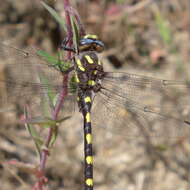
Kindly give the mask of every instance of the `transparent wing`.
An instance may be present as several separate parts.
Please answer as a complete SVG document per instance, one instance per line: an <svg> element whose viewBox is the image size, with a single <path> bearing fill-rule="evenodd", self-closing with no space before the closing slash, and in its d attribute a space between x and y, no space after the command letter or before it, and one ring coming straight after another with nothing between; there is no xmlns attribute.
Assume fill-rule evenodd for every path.
<svg viewBox="0 0 190 190"><path fill-rule="evenodd" d="M5 66L0 79L1 95L1 110L4 110L12 104L17 105L21 111L23 107L27 105L33 116L40 116L42 113L50 117L52 113L53 103L58 97L61 90L66 87L63 83L63 75L57 70L53 67L51 63L46 62L43 58L38 55L37 51L33 48L27 49L26 51L7 45L3 43L0 43L0 58L1 64L4 64ZM65 99L64 105L66 106L64 113L69 116L74 109L74 96L70 94Z"/></svg>
<svg viewBox="0 0 190 190"><path fill-rule="evenodd" d="M182 81L168 80L158 79L156 78L139 75L121 72L106 72L105 75L104 79L102 80L104 85L116 86L117 83L117 85L119 84L120 91L122 87L122 92L126 94L131 94L135 93L137 96L136 92L140 92L142 93L145 91L160 91L169 89L174 88L179 89L190 88L190 85L186 82Z"/></svg>
<svg viewBox="0 0 190 190"><path fill-rule="evenodd" d="M142 134L142 127L139 130L139 126L144 126L144 131L148 136L155 137L177 137L185 135L190 131L190 104L187 103L188 97L188 84L181 82L169 80L163 80L142 76L125 73L106 73L106 77L102 81L102 89L95 98L94 103L95 122L103 127L108 126L106 130L112 129L116 133L126 131L126 136L137 137Z"/></svg>

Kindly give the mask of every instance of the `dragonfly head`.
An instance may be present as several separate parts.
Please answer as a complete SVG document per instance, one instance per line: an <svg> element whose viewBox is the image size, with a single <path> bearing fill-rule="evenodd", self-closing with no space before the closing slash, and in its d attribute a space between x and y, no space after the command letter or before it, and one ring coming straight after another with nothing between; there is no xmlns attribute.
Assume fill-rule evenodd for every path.
<svg viewBox="0 0 190 190"><path fill-rule="evenodd" d="M91 35L89 34L87 35L86 35L82 38L81 39L79 43L79 51L95 51L99 53L103 51L104 49L104 43L98 39L99 38L95 35Z"/></svg>

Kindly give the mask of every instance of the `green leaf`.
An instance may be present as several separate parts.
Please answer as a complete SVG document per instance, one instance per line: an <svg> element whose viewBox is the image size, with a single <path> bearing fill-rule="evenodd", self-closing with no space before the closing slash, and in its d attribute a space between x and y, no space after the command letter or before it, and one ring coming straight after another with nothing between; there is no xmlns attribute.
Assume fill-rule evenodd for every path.
<svg viewBox="0 0 190 190"><path fill-rule="evenodd" d="M65 117L56 121L58 123L60 123L67 120L71 118L72 117L69 116Z"/></svg>
<svg viewBox="0 0 190 190"><path fill-rule="evenodd" d="M69 116L67 117L65 117L59 120L56 120L56 124L53 128L53 131L52 136L50 142L50 146L51 146L55 143L58 133L58 124L70 118Z"/></svg>
<svg viewBox="0 0 190 190"><path fill-rule="evenodd" d="M25 126L27 129L35 144L37 151L38 156L40 156L41 145L42 146L43 145L43 141L39 135L38 134L34 127L35 126L33 126L29 124L25 123Z"/></svg>
<svg viewBox="0 0 190 190"><path fill-rule="evenodd" d="M42 85L46 86L47 87L43 89L43 96L41 98L41 108L42 108L41 112L42 112L44 117L50 117L54 108L53 100L56 95L49 81L46 77L46 76L41 73L39 73L39 78Z"/></svg>
<svg viewBox="0 0 190 190"><path fill-rule="evenodd" d="M58 70L66 71L71 67L71 63L69 62L64 62L61 58L59 51L58 53L58 57L60 58L56 58L55 56L48 55L50 54L42 50L38 50L37 53L37 54L45 59L48 63L52 64L52 67L54 67Z"/></svg>
<svg viewBox="0 0 190 190"><path fill-rule="evenodd" d="M28 124L37 125L41 127L46 127L47 128L54 127L55 126L57 122L56 121L51 119L52 118L44 117L36 117L31 119L30 119L26 121Z"/></svg>
<svg viewBox="0 0 190 190"><path fill-rule="evenodd" d="M51 82L43 73L39 73L39 79L42 85L46 86L47 87L43 89L44 95L43 97L42 95L41 104L42 112L44 117L51 117L52 111L53 111L57 101L57 95L51 84ZM61 56L62 55L58 54L59 59L57 59L54 57L45 52L46 51L38 51L37 53L38 55L44 58L49 62L51 62L53 67L55 67L59 70L64 71L68 70L69 67L70 69L70 62L66 63L65 64L62 60L61 62Z"/></svg>
<svg viewBox="0 0 190 190"><path fill-rule="evenodd" d="M53 146L54 142L55 143L58 133L58 127L55 127L53 130L52 136L50 142L50 146Z"/></svg>
<svg viewBox="0 0 190 190"><path fill-rule="evenodd" d="M63 118L58 120L54 120L48 117L35 117L30 119L26 119L25 122L26 124L35 125L39 125L37 126L42 127L49 128L57 126L58 124L70 118L70 116L65 117ZM30 131L35 133L34 134L36 137L36 135L35 131Z"/></svg>
<svg viewBox="0 0 190 190"><path fill-rule="evenodd" d="M41 3L49 12L59 24L67 33L67 29L65 21L61 18L55 10L42 1L41 2Z"/></svg>
<svg viewBox="0 0 190 190"><path fill-rule="evenodd" d="M40 77L39 75L41 83L49 88L44 89L45 94L48 95L48 100L50 100L50 106L53 106L53 104L52 104L54 99L56 95L54 91L51 89L53 89L52 86L49 81L45 76L44 74L42 77L42 73Z"/></svg>
<svg viewBox="0 0 190 190"><path fill-rule="evenodd" d="M69 83L69 91L71 94L75 94L77 90L77 86L78 86L76 81L76 77L77 76L73 75L70 80Z"/></svg>
<svg viewBox="0 0 190 190"><path fill-rule="evenodd" d="M35 144L38 156L40 157L41 151L40 152L41 148L42 144L43 144L43 140L41 138L38 134L34 127L35 126L30 125L29 123L25 123L25 125L26 129L30 132L29 133L33 140ZM26 109L25 108L24 114L27 119L28 115L28 114Z"/></svg>
<svg viewBox="0 0 190 190"><path fill-rule="evenodd" d="M71 18L72 31L73 35L73 42L75 49L75 51L76 49L78 53L78 49L79 37L79 31L78 33L79 30L75 22L75 18L73 16L69 17Z"/></svg>
<svg viewBox="0 0 190 190"><path fill-rule="evenodd" d="M63 61L62 55L60 51L58 51L58 61L57 66L60 70L60 66L62 71L67 71L71 66L71 62L70 61L66 62Z"/></svg>
<svg viewBox="0 0 190 190"><path fill-rule="evenodd" d="M37 53L38 55L44 58L45 58L45 59L47 62L52 64L53 66L58 64L58 59L55 57L50 55L46 52L42 50L38 50Z"/></svg>
<svg viewBox="0 0 190 190"><path fill-rule="evenodd" d="M164 43L169 45L172 41L171 31L166 21L162 16L158 10L155 14L156 21L156 25L157 24L160 35L162 38L164 42Z"/></svg>

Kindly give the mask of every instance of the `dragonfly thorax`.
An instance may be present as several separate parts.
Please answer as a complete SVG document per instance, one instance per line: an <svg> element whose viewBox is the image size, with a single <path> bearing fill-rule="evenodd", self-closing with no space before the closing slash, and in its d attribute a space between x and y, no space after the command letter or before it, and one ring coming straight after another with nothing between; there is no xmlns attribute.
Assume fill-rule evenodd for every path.
<svg viewBox="0 0 190 190"><path fill-rule="evenodd" d="M101 88L101 80L104 76L104 73L102 64L99 60L97 55L96 52L92 51L86 51L88 52L83 52L76 56L75 59L75 70L76 80L78 84L78 87L84 90L91 90L95 92L98 92Z"/></svg>

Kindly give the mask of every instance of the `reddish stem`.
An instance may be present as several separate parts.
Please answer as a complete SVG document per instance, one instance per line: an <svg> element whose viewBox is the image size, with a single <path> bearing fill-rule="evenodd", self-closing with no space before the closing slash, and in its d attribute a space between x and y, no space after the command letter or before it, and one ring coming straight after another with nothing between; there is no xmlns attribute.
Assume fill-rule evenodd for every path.
<svg viewBox="0 0 190 190"><path fill-rule="evenodd" d="M84 26L81 21L80 17L77 11L75 11L77 10L72 7L67 7L67 11L71 13L70 14L74 16L76 20L79 27L79 34L80 36L84 36L85 35L85 31Z"/></svg>
<svg viewBox="0 0 190 190"><path fill-rule="evenodd" d="M73 8L70 5L70 1L68 0L63 0L64 5L65 15L67 30L67 34L68 42L67 46L70 47L72 47L73 43L73 39L72 26L70 16L70 14L73 14L76 19L78 24L80 28L80 35L84 35L85 33L84 28L81 23L80 18L77 12L78 11L75 11L72 13ZM42 150L41 155L39 173L40 171L42 175L41 177L39 176L38 186L40 190L41 189L43 188L43 184L45 184L43 172L45 168L46 163L49 153L48 149L50 144L53 133L53 127L52 127L50 128L49 129L48 134L45 140L44 147ZM63 75L63 87L60 92L59 95L55 108L52 114L52 119L56 121L57 119L58 121L58 115L61 109L64 102L64 100L67 95L68 91L67 87L68 81L68 75ZM73 52L69 51L67 53L66 59L69 60L72 58L72 53Z"/></svg>
<svg viewBox="0 0 190 190"><path fill-rule="evenodd" d="M68 76L69 75L64 75L63 78L63 87L59 95L59 97L56 104L54 111L52 114L52 119L57 121L59 112L60 111L62 106L64 102L64 100L68 92L67 90ZM40 170L43 174L43 172L45 168L47 158L49 154L48 148L50 144L51 139L53 134L53 127L52 127L50 128L49 129L48 134L45 141L45 146L43 150L42 149L40 164ZM70 8L70 4L69 0L64 0L64 4L65 14L67 29L67 35L69 40L68 43L68 47L71 47L72 45L72 38L73 34L72 33L72 29L70 17L68 9L69 6ZM70 59L71 57L71 52L68 52L67 57L67 59Z"/></svg>
<svg viewBox="0 0 190 190"><path fill-rule="evenodd" d="M70 7L70 3L69 0L63 0L65 12L65 16L67 29L68 45L67 43L68 47L72 47L72 39L73 35L72 32L72 28L70 16L70 12L68 11ZM69 51L67 53L67 59L70 59L72 54L72 53L73 52Z"/></svg>

